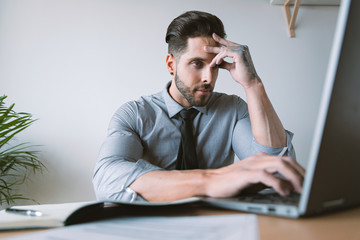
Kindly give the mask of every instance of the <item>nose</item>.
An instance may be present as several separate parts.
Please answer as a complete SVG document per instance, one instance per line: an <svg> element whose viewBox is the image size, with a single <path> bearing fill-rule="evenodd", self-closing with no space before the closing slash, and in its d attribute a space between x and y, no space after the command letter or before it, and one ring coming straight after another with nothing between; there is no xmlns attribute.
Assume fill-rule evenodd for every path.
<svg viewBox="0 0 360 240"><path fill-rule="evenodd" d="M216 80L218 72L218 70L217 68L213 68L208 66L207 67L203 69L202 74L202 82L204 83L211 84Z"/></svg>

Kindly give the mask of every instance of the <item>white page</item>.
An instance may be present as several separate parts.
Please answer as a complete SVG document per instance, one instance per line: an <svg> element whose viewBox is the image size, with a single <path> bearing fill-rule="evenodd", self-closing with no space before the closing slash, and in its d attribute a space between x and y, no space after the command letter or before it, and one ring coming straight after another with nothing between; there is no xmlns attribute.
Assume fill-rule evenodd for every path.
<svg viewBox="0 0 360 240"><path fill-rule="evenodd" d="M22 209L36 210L41 212L44 215L40 217L25 216L20 214L9 213L4 210L0 210L0 230L13 229L21 229L43 227L59 227L63 226L64 220L74 211L80 207L92 203L90 202L77 202L73 203L53 204L36 205L16 206L13 208Z"/></svg>
<svg viewBox="0 0 360 240"><path fill-rule="evenodd" d="M220 239L225 240L241 239L254 240L259 239L258 235L257 216L252 214L235 214L233 215L199 216L183 217L132 217L120 218L89 223L76 225L60 228L29 234L14 237L9 239L20 239L26 240L30 239L45 240L55 239L60 240L81 239L92 240L99 239L103 240L126 239L137 239L156 240L163 239L210 240L216 240Z"/></svg>
<svg viewBox="0 0 360 240"><path fill-rule="evenodd" d="M64 224L64 222L70 214L81 207L87 206L92 204L103 203L102 201L93 201L89 202L76 202L72 203L52 204L37 205L17 206L13 207L19 209L35 210L39 211L43 214L41 217L27 216L19 214L6 212L5 210L0 210L0 231L4 230L23 229L39 228L62 227ZM144 201L131 203L131 205L152 206L159 206L174 205L190 203L199 201L201 198L197 197L188 198L174 201L166 202L148 202ZM117 201L110 201L106 203L111 204L130 204L129 202Z"/></svg>

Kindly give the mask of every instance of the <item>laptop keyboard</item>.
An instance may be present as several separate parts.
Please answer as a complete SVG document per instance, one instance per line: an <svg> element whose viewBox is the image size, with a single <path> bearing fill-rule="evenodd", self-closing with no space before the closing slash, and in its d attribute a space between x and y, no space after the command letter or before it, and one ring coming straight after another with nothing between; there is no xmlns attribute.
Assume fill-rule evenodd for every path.
<svg viewBox="0 0 360 240"><path fill-rule="evenodd" d="M300 194L293 192L288 196L284 197L276 193L254 194L252 194L240 196L238 198L239 201L242 201L254 203L275 204L276 204L297 205L299 201L300 197Z"/></svg>

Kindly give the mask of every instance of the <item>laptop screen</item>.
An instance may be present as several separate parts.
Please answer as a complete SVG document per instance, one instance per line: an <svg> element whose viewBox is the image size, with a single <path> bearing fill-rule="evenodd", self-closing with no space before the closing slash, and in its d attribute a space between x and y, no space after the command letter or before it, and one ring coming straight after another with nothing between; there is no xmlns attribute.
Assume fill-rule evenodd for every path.
<svg viewBox="0 0 360 240"><path fill-rule="evenodd" d="M360 38L360 1L342 1L338 18L338 22L326 80L314 140L312 152L310 158L307 174L305 178L304 191L300 204L300 209L308 213L318 213L332 209L354 206L360 203L360 191L357 190L360 179L360 156L359 152L360 148Z"/></svg>

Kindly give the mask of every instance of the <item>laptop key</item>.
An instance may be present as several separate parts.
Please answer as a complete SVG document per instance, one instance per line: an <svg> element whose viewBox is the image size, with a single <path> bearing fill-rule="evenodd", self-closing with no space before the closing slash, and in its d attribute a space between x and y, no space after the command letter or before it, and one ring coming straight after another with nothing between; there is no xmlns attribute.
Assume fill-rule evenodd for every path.
<svg viewBox="0 0 360 240"><path fill-rule="evenodd" d="M247 202L256 203L275 204L289 204L293 205L298 203L300 195L294 192L289 195L291 196L284 197L276 193L262 194L255 194L240 196L239 195L238 200Z"/></svg>

